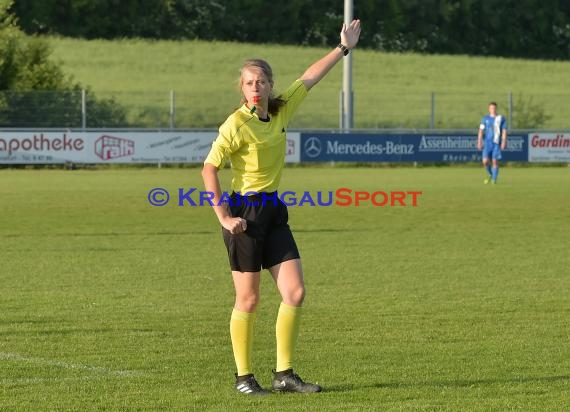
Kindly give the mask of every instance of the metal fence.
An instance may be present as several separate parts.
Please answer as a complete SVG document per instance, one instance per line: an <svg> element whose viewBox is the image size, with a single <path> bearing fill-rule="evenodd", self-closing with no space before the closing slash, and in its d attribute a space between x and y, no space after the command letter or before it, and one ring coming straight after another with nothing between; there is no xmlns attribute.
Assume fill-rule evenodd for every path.
<svg viewBox="0 0 570 412"><path fill-rule="evenodd" d="M47 127L70 128L135 127L152 128L216 128L238 104L237 99L206 99L196 94L167 91L159 93L149 92L127 92L93 95L83 90L69 91L34 91L20 92L6 91L0 92L0 128L30 128ZM488 101L498 101L500 113L507 116L509 129L570 129L570 93L531 95L517 92L468 94L443 92L409 93L380 93L376 91L358 90L354 94L354 129L377 129L396 128L419 129L474 129L486 111ZM339 91L316 88L309 96L299 112L295 116L290 127L298 129L339 128Z"/></svg>

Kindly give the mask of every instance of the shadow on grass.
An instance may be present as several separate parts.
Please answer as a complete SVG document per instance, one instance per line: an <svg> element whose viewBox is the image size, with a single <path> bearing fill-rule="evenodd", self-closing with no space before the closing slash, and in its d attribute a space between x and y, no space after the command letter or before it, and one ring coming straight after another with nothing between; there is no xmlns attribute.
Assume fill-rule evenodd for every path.
<svg viewBox="0 0 570 412"><path fill-rule="evenodd" d="M381 389L415 389L423 387L426 388L468 388L478 386L500 384L550 382L557 382L570 381L570 375L554 375L556 376L518 377L499 379L485 379L465 380L433 381L412 383L390 382L384 383L380 382L363 385L349 384L325 386L322 392L350 392L362 389L368 389L372 388Z"/></svg>
<svg viewBox="0 0 570 412"><path fill-rule="evenodd" d="M79 232L57 233L11 233L0 235L0 238L32 238L39 237L43 238L47 237L52 238L96 237L150 236L183 236L206 235L219 234L221 231L216 228L215 230L200 230L176 231L138 232ZM358 229L347 228L347 229L326 228L304 229L293 229L293 233L336 233L359 232L366 232L369 230L364 228Z"/></svg>
<svg viewBox="0 0 570 412"><path fill-rule="evenodd" d="M326 228L306 229L300 229L294 228L292 233L336 233L357 232L365 232L370 231L367 229L349 229L351 228L345 229Z"/></svg>
<svg viewBox="0 0 570 412"><path fill-rule="evenodd" d="M170 231L148 232L98 232L84 233L80 232L66 233L21 233L3 234L0 238L10 238L33 237L102 237L139 236L143 235L162 236L178 236L201 235L209 235L219 233L219 230L209 230L207 231Z"/></svg>

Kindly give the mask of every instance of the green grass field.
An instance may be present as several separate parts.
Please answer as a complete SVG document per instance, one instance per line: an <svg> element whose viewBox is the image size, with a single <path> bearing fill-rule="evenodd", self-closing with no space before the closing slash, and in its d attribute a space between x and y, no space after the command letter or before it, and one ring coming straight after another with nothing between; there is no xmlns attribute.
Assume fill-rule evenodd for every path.
<svg viewBox="0 0 570 412"><path fill-rule="evenodd" d="M64 72L74 76L75 80L91 87L99 98L113 97L127 108L130 121L148 127L165 127L169 125L170 90L174 90L176 103L175 127L217 127L240 102L237 87L238 70L245 58L258 57L265 58L272 64L276 78L276 89L281 90L301 75L309 65L324 55L330 49L290 46L191 41L145 41L141 40L93 41L47 37L55 59L61 62ZM435 92L435 128L476 129L489 101L497 101L503 114L507 113L507 95L512 92L514 101L513 128L521 128L521 120L533 111L530 107L541 109L550 118L540 127L553 129L569 128L570 62L536 61L515 59L382 53L368 50L355 50L354 55L354 107L356 128L426 128L430 126L431 106L431 93ZM339 94L342 87L342 64L338 64L322 83L313 89L291 126L295 128L339 128Z"/></svg>
<svg viewBox="0 0 570 412"><path fill-rule="evenodd" d="M320 168L285 169L281 189L315 193L345 187L355 190L422 190L417 207L290 207L290 221L303 257L308 293L297 354L297 368L302 377L322 384L326 392L314 395L278 395L253 399L234 393L229 326L233 289L221 236L214 214L208 207L178 207L174 198L166 207L150 207L146 196L153 187L165 187L175 199L178 188L202 187L198 169L0 170L1 305L0 310L0 409L14 411L47 410L168 410L439 411L566 411L570 397L570 299L568 236L570 229L570 168L502 168L499 186L484 186L481 168ZM280 299L268 275L264 275L255 337L254 368L261 383L267 387L274 364L274 323ZM229 172L222 173L227 188Z"/></svg>

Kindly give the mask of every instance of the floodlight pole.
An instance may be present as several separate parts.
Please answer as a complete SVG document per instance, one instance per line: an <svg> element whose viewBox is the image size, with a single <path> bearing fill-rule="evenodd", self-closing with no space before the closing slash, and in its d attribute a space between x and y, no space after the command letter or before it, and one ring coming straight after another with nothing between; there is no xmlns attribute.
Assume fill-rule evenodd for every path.
<svg viewBox="0 0 570 412"><path fill-rule="evenodd" d="M348 131L353 128L353 103L352 80L352 52L343 58L343 84L341 112L342 126L343 131ZM348 26L353 19L353 0L344 0L344 23Z"/></svg>

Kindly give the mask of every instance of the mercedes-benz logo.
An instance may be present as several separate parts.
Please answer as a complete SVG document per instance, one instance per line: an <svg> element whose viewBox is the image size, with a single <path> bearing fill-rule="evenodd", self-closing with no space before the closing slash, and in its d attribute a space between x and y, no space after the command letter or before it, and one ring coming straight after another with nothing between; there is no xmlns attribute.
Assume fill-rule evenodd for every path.
<svg viewBox="0 0 570 412"><path fill-rule="evenodd" d="M311 158L315 158L319 156L321 152L322 149L321 142L318 138L313 136L313 137L308 138L305 142L304 147L306 155Z"/></svg>

